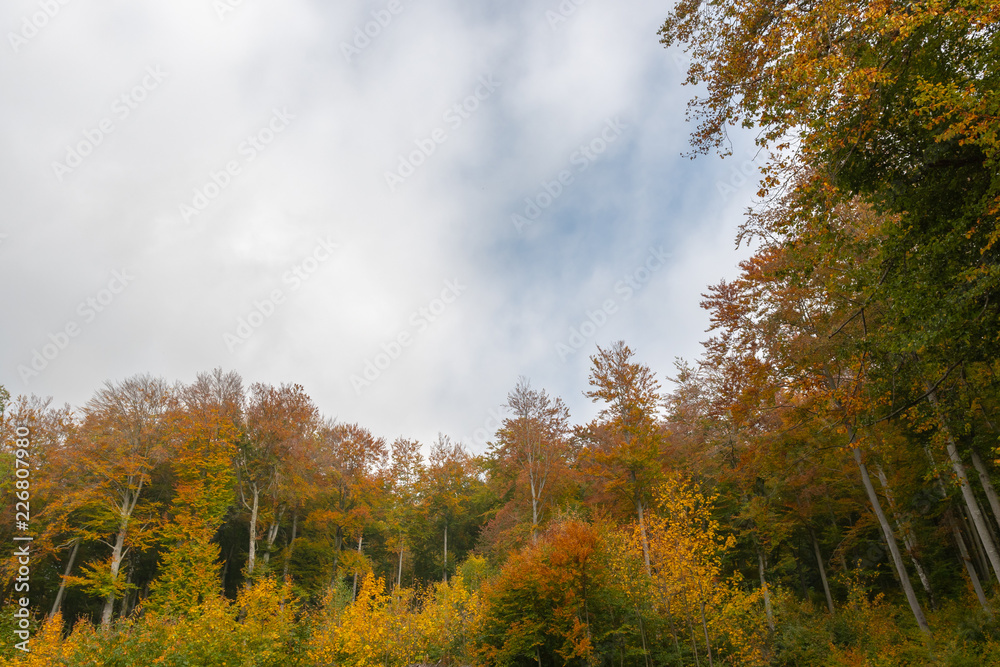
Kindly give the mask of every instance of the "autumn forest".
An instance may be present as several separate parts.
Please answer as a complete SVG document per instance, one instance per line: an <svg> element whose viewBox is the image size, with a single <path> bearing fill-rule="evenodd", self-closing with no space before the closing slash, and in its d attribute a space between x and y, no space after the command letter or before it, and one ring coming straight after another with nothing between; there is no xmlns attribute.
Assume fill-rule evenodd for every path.
<svg viewBox="0 0 1000 667"><path fill-rule="evenodd" d="M0 624L0 665L551 666L1000 665L1000 99L1000 5L993 0L827 0L679 0L659 30L661 43L686 63L692 157L729 151L732 128L753 132L763 162L757 204L748 211L735 243L751 249L736 278L701 288L710 323L701 357L654 369L625 340L592 347L586 393L598 416L579 424L561 399L526 377L511 385L500 426L483 453L473 453L444 435L433 442L379 438L368 426L329 419L294 379L279 385L245 382L238 372L218 368L182 382L143 374L97 386L87 404L74 408L0 387L0 555L5 605ZM30 550L16 514L30 496Z"/></svg>

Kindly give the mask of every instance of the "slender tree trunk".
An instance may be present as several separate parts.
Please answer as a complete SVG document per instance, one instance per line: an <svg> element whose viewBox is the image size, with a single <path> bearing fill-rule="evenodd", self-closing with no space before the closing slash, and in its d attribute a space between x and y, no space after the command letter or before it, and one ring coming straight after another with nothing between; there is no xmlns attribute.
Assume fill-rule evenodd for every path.
<svg viewBox="0 0 1000 667"><path fill-rule="evenodd" d="M961 524L955 519L953 511L950 507L947 512L948 520L961 553L968 572L975 588L982 590L981 581L975 569L975 565L969 559L969 554L962 531L963 525L971 539L972 549L978 561L978 565L984 576L989 577L989 568L977 534L969 523L963 513L959 512ZM942 498L948 498L948 493L940 474L935 472L936 483ZM924 445L924 451L932 467L936 472L936 462L929 446Z"/></svg>
<svg viewBox="0 0 1000 667"><path fill-rule="evenodd" d="M225 590L228 571L233 555L235 549L235 543L231 545L230 551L225 561L222 573L222 581L223 589Z"/></svg>
<svg viewBox="0 0 1000 667"><path fill-rule="evenodd" d="M263 559L265 564L269 563L271 551L279 533L280 529L280 522L284 512L284 508L275 514L276 516L269 526L266 535L267 545L267 549L263 555Z"/></svg>
<svg viewBox="0 0 1000 667"><path fill-rule="evenodd" d="M256 561L256 535L259 505L259 490L256 484L252 484L252 495L253 493L251 512L249 531L249 552L247 566L247 576L248 580L252 576L255 569Z"/></svg>
<svg viewBox="0 0 1000 667"><path fill-rule="evenodd" d="M643 553L644 563L647 575L651 575L651 568L648 542L644 519L644 508L642 500L640 499L636 501L636 506L639 526Z"/></svg>
<svg viewBox="0 0 1000 667"><path fill-rule="evenodd" d="M971 518L975 526L996 578L1000 583L1000 553L997 548L969 481L965 466L957 450L956 444L945 419L936 395L935 391L928 386L928 399L934 407L941 428L946 440L946 449L959 482L960 488Z"/></svg>
<svg viewBox="0 0 1000 667"><path fill-rule="evenodd" d="M713 660L706 618L704 601L700 601L700 606L702 625L706 641L706 645L707 655L709 663L709 667L713 667Z"/></svg>
<svg viewBox="0 0 1000 667"><path fill-rule="evenodd" d="M80 547L81 540L79 537L74 539L72 549L63 574L51 612L52 616L61 611L62 604L65 597L66 583L66 578L70 576Z"/></svg>
<svg viewBox="0 0 1000 667"><path fill-rule="evenodd" d="M667 608L666 610L671 632L673 639L677 655L678 665L683 666L683 661L678 638L671 610L672 597L667 596Z"/></svg>
<svg viewBox="0 0 1000 667"><path fill-rule="evenodd" d="M825 570L824 562L822 556L819 544L811 527L809 527L809 533L817 562L821 580L830 613L833 615L835 611L834 605Z"/></svg>
<svg viewBox="0 0 1000 667"><path fill-rule="evenodd" d="M399 557L398 564L397 588L401 588L401 581L403 565L403 561L404 549L405 545L403 532L401 530L400 537Z"/></svg>
<svg viewBox="0 0 1000 667"><path fill-rule="evenodd" d="M338 574L339 560L340 554L343 544L343 532L342 527L338 526L335 532L335 549L333 565L333 573L331 579L331 587L337 585L339 579Z"/></svg>
<svg viewBox="0 0 1000 667"><path fill-rule="evenodd" d="M132 598L132 592L127 587L126 589L119 612L119 619L125 619L128 615ZM132 578L134 567L133 559L130 558L130 562L126 574L126 584L129 585L132 583Z"/></svg>
<svg viewBox="0 0 1000 667"><path fill-rule="evenodd" d="M951 529L962 560L979 602L986 613L992 618L993 614L989 607L981 582L973 564L960 529L957 524L949 507L946 517L946 521Z"/></svg>
<svg viewBox="0 0 1000 667"><path fill-rule="evenodd" d="M853 446L852 450L853 456L861 474L863 484L870 502L882 529L885 541L892 555L893 563L906 597L920 629L928 636L932 633L914 591L900 553L890 525L884 513L864 462L859 448ZM853 429L851 429L850 442L854 441Z"/></svg>
<svg viewBox="0 0 1000 667"><path fill-rule="evenodd" d="M884 533L880 531L878 535L883 548L882 553L877 557L880 559L884 556L888 555L891 559L891 551L889 545L886 541ZM898 571L893 566L890 570L897 584L902 585L902 580L900 579Z"/></svg>
<svg viewBox="0 0 1000 667"><path fill-rule="evenodd" d="M352 600L356 599L358 578L358 572L356 568L353 577L353 585ZM358 546L357 549L359 556L359 558L362 553L363 533L359 536Z"/></svg>
<svg viewBox="0 0 1000 667"><path fill-rule="evenodd" d="M993 614L989 607L980 578L972 561L961 528L955 518L952 507L948 507L945 513L945 520L951 531L960 553L960 556L978 600L986 613L992 620ZM947 490L940 476L935 473L935 478L938 490L942 498L948 498ZM924 448L933 468L935 467L933 456L926 444ZM984 575L988 572L984 562L982 564Z"/></svg>
<svg viewBox="0 0 1000 667"><path fill-rule="evenodd" d="M798 553L796 553L794 557L795 563L795 568L800 585L801 596L803 600L810 600L807 584L805 578L805 573Z"/></svg>
<svg viewBox="0 0 1000 667"><path fill-rule="evenodd" d="M696 667L700 667L700 660L695 635L693 628L693 624L687 598L686 592L685 591L683 598L684 605L686 610L686 618L688 626L691 643L696 663Z"/></svg>
<svg viewBox="0 0 1000 667"><path fill-rule="evenodd" d="M126 515L122 520L120 528L113 549L110 565L110 573L112 581L116 581L120 571L121 564L123 559L124 543L126 537L128 524L128 516ZM101 622L102 627L108 627L112 620L115 601L115 592L112 590L106 599L102 613Z"/></svg>
<svg viewBox="0 0 1000 667"><path fill-rule="evenodd" d="M643 621L638 606L635 609L640 629L640 633L643 650L644 664L649 666L649 656L646 639L646 635Z"/></svg>
<svg viewBox="0 0 1000 667"><path fill-rule="evenodd" d="M537 543L538 513L538 500L535 481L533 475L529 475L529 479L531 495L532 511L532 544Z"/></svg>
<svg viewBox="0 0 1000 667"><path fill-rule="evenodd" d="M762 549L758 546L757 550L761 588L764 597L766 618L770 633L773 634L776 630L769 590L765 576L765 563Z"/></svg>
<svg viewBox="0 0 1000 667"><path fill-rule="evenodd" d="M984 578L990 579L990 567L986 557L980 537L964 512L960 512L961 524L968 536L973 549L980 572L982 572Z"/></svg>
<svg viewBox="0 0 1000 667"><path fill-rule="evenodd" d="M286 548L283 569L283 580L288 582L290 562L293 552L294 544L297 534L297 511L293 515L293 522L291 535Z"/></svg>
<svg viewBox="0 0 1000 667"><path fill-rule="evenodd" d="M445 521L444 530L444 551L443 580L446 584L448 580L447 568L448 556L447 548L448 540L448 525Z"/></svg>
<svg viewBox="0 0 1000 667"><path fill-rule="evenodd" d="M936 609L935 599L927 575L916 555L916 541L906 522L897 509L893 494L884 471L880 465L876 463L876 473L888 501L890 510L893 514L895 523L903 539L905 549L914 567L922 586L929 598L932 609Z"/></svg>
<svg viewBox="0 0 1000 667"><path fill-rule="evenodd" d="M1000 499L992 482L987 468L975 448L970 448L971 458L973 465L977 472L981 483L991 508L996 525L1000 525Z"/></svg>

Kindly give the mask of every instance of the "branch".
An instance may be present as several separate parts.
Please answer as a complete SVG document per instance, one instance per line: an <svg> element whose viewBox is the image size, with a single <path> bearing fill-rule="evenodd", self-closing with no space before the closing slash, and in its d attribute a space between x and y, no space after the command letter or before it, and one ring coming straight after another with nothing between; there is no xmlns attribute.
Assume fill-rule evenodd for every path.
<svg viewBox="0 0 1000 667"><path fill-rule="evenodd" d="M936 390L940 385L961 362L955 362L936 383L923 394L890 414L877 420L868 426L873 426L879 423L890 419L912 407L926 398Z"/></svg>

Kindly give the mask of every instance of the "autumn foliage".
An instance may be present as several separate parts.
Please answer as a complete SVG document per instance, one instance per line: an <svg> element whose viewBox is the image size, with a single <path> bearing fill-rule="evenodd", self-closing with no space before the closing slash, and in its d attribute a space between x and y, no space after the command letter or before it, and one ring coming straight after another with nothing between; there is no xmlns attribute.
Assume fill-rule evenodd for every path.
<svg viewBox="0 0 1000 667"><path fill-rule="evenodd" d="M508 395L502 424L484 452L472 452L443 434L433 443L387 439L364 426L326 418L299 384L245 384L237 373L218 369L185 385L143 375L104 384L78 409L0 390L0 564L6 605L0 618L0 665L105 667L139 665L549 666L1000 665L1000 492L1000 231L1000 4L992 0L824 0L679 0L660 29L662 43L688 54L695 153L728 147L730 127L751 128L766 158L759 195L736 240L752 249L735 277L708 287L703 295L711 326L702 357L654 371L623 340L595 347L584 394L595 403L595 418L575 425L565 403L521 377ZM32 518L30 620L12 615L22 592L12 530L24 466L30 467ZM30 460L16 457L18 428L31 430ZM31 632L30 653L19 649L17 632Z"/></svg>

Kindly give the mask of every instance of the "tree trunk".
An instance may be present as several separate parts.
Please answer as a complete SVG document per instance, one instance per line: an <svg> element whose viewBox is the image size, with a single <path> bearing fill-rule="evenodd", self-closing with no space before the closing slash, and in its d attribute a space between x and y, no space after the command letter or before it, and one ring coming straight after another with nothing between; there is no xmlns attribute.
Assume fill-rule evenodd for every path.
<svg viewBox="0 0 1000 667"><path fill-rule="evenodd" d="M404 536L401 531L400 538L399 556L398 565L397 588L401 588L401 581L403 565L404 545L405 547Z"/></svg>
<svg viewBox="0 0 1000 667"><path fill-rule="evenodd" d="M331 587L337 585L339 577L338 576L339 558L343 543L343 532L342 527L338 526L335 532L335 549L333 565L333 573L331 579Z"/></svg>
<svg viewBox="0 0 1000 667"><path fill-rule="evenodd" d="M946 515L946 521L951 529L962 560L979 602L984 610L992 620L993 615L990 609L980 580L971 559L960 529L955 521L950 508L949 509Z"/></svg>
<svg viewBox="0 0 1000 667"><path fill-rule="evenodd" d="M689 631L689 637L691 641L692 649L695 657L696 667L700 667L700 660L692 620L686 592L682 590L683 596L683 602L686 612L686 618ZM686 588L686 582L682 577L682 583Z"/></svg>
<svg viewBox="0 0 1000 667"><path fill-rule="evenodd" d="M130 589L126 588L126 589L119 612L119 619L121 620L127 618L132 600L132 593ZM126 584L129 585L132 583L132 577L134 569L134 560L130 558L130 562L126 576Z"/></svg>
<svg viewBox="0 0 1000 667"><path fill-rule="evenodd" d="M770 633L773 634L775 630L775 624L769 591L765 576L765 564L762 550L758 545L757 550L761 588L764 597L766 617Z"/></svg>
<svg viewBox="0 0 1000 667"><path fill-rule="evenodd" d="M959 512L961 526L949 507L948 513L955 537L961 551L968 556L968 552L962 532L962 526L971 538L972 549L978 562L979 568L988 579L989 567L978 535L963 513ZM943 499L948 497L948 492L939 474L935 472L935 477L938 489ZM929 447L925 443L924 450L932 469L936 470L937 464ZM971 575L975 586L981 584L973 566Z"/></svg>
<svg viewBox="0 0 1000 667"><path fill-rule="evenodd" d="M867 495L881 527L886 542L892 555L893 563L906 597L920 629L928 636L932 633L914 591L900 553L893 533L874 488L859 448L853 446L852 453L860 472ZM851 442L855 441L853 429L851 429Z"/></svg>
<svg viewBox="0 0 1000 667"><path fill-rule="evenodd" d="M990 567L985 554L981 540L978 533L967 517L964 512L960 512L961 521L961 525L969 539L973 549L979 569L983 574L986 579L990 579Z"/></svg>
<svg viewBox="0 0 1000 667"><path fill-rule="evenodd" d="M61 611L61 606L65 597L66 583L66 578L70 576L80 547L81 538L74 538L73 546L58 589L51 613L53 616Z"/></svg>
<svg viewBox="0 0 1000 667"><path fill-rule="evenodd" d="M448 580L447 567L447 562L448 554L447 550L448 536L448 525L446 520L444 527L444 543L443 580L445 584Z"/></svg>
<svg viewBox="0 0 1000 667"><path fill-rule="evenodd" d="M700 601L700 606L702 625L706 641L706 645L707 655L709 663L709 667L713 667L713 660L706 618L704 601Z"/></svg>
<svg viewBox="0 0 1000 667"><path fill-rule="evenodd" d="M353 577L353 585L352 600L356 599L358 578L358 572L356 568ZM362 553L363 533L359 537L358 546L357 550L360 557Z"/></svg>
<svg viewBox="0 0 1000 667"><path fill-rule="evenodd" d="M640 611L637 606L635 609L639 625L643 651L644 663L647 667L649 666L649 654L647 646L645 628Z"/></svg>
<svg viewBox="0 0 1000 667"><path fill-rule="evenodd" d="M127 534L128 522L128 516L123 517L113 550L110 565L110 573L112 581L117 581L118 576L123 558L124 546L124 542ZM102 612L101 623L102 627L108 627L112 621L115 599L115 594L113 589L108 595Z"/></svg>
<svg viewBox="0 0 1000 667"><path fill-rule="evenodd" d="M283 569L283 580L288 582L290 562L293 553L294 545L294 541L297 535L297 511L293 515L293 522L291 535L286 548Z"/></svg>
<svg viewBox="0 0 1000 667"><path fill-rule="evenodd" d="M945 436L947 452L959 482L960 488L971 518L979 535L987 557L995 575L1000 583L1000 554L992 537L969 480L965 466L957 450L956 444L945 419L934 390L928 387L928 399L934 407L942 431Z"/></svg>
<svg viewBox="0 0 1000 667"><path fill-rule="evenodd" d="M127 536L129 522L137 504L143 487L143 481L140 476L135 489L130 489L135 481L135 477L130 477L127 482L127 489L123 496L120 511L120 527L113 550L110 565L110 573L112 581L116 583L124 555L124 543ZM109 594L102 612L102 627L108 627L112 619L115 600L114 589Z"/></svg>
<svg viewBox="0 0 1000 667"><path fill-rule="evenodd" d="M235 551L235 543L230 546L230 551L225 561L222 573L222 580L223 590L225 591L228 572L229 567L232 560L234 549Z"/></svg>
<svg viewBox="0 0 1000 667"><path fill-rule="evenodd" d="M988 470L975 448L970 448L971 458L991 508L996 525L1000 525L1000 500L990 478Z"/></svg>
<svg viewBox="0 0 1000 667"><path fill-rule="evenodd" d="M916 540L904 519L897 510L893 494L881 465L876 464L876 473L888 501L890 510L893 514L896 525L902 536L905 550L909 556L924 590L927 594L931 603L932 609L936 609L935 599L927 576L916 555Z"/></svg>
<svg viewBox="0 0 1000 667"><path fill-rule="evenodd" d="M824 562L822 556L819 544L811 527L809 527L809 533L814 550L823 587L829 610L832 616L835 612L834 605L825 570Z"/></svg>
<svg viewBox="0 0 1000 667"><path fill-rule="evenodd" d="M644 508L641 499L636 501L636 506L641 539L643 553L644 563L647 575L651 575L651 570L650 559L647 535L644 520Z"/></svg>
<svg viewBox="0 0 1000 667"><path fill-rule="evenodd" d="M256 534L259 505L259 490L256 484L251 487L253 496L249 530L249 552L247 566L247 578L249 579L253 574L255 568L256 558Z"/></svg>
<svg viewBox="0 0 1000 667"><path fill-rule="evenodd" d="M280 519L283 512L282 510L276 517L269 526L266 534L267 548L263 556L263 560L265 564L268 564L273 546L276 541L280 528Z"/></svg>
<svg viewBox="0 0 1000 667"><path fill-rule="evenodd" d="M531 495L532 511L532 544L537 543L538 511L538 499L536 490L536 486L533 474L529 474L529 479Z"/></svg>

